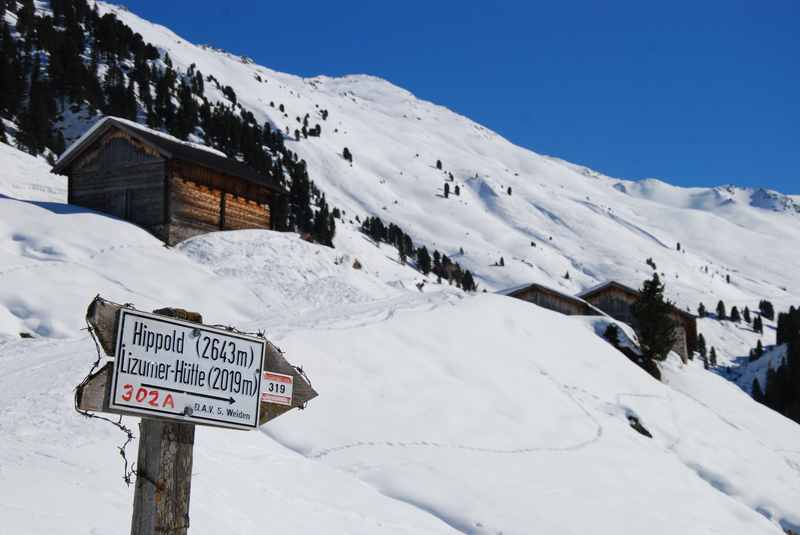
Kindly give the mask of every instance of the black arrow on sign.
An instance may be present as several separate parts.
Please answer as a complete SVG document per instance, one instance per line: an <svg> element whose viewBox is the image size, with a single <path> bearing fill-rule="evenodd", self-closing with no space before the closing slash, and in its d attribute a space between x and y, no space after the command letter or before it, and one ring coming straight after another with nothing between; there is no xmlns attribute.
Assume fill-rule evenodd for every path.
<svg viewBox="0 0 800 535"><path fill-rule="evenodd" d="M227 402L231 404L235 403L235 399L232 397L227 398L188 391L175 389L167 387L142 383L142 386L145 387L179 393L223 401Z"/></svg>

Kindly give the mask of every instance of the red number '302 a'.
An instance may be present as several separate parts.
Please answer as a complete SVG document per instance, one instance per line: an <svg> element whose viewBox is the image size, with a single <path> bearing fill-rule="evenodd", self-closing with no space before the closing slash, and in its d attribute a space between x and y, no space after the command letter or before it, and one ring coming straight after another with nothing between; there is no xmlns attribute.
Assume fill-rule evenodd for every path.
<svg viewBox="0 0 800 535"><path fill-rule="evenodd" d="M155 407L168 408L174 408L174 400L172 395L168 393L162 399L160 390L151 390L143 387L139 387L135 389L133 385L129 384L124 384L122 399L127 402L133 400L138 403Z"/></svg>

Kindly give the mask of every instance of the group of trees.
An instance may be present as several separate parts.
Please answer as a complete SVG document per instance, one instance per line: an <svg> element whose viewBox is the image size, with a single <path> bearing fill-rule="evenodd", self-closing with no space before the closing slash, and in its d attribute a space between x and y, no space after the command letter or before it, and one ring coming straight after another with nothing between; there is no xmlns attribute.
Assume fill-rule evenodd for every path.
<svg viewBox="0 0 800 535"><path fill-rule="evenodd" d="M766 379L766 384L762 387L757 378L753 380L752 391L754 399L766 405L776 411L800 423L800 312L793 308L787 313L779 314L779 344L787 344L787 355L781 366L776 369L771 367L769 368Z"/></svg>
<svg viewBox="0 0 800 535"><path fill-rule="evenodd" d="M252 113L241 106L233 89L222 85L212 76L206 77L192 65L184 73L176 69L168 55L161 57L159 51L112 14L100 15L96 5L90 6L87 0L50 0L52 15L36 11L33 0L0 0L0 14L9 11L16 15L16 35L4 16L0 16L0 116L17 124L16 141L19 147L33 154L59 155L65 149L61 121L67 112L113 115L141 122L184 140L194 137L253 167L288 191L288 198L273 208L273 220L278 230L294 230L308 235L318 242L331 246L335 230L334 212L309 177L304 161L284 145L284 134L265 124L259 125ZM213 83L226 98L213 104L205 95L205 83ZM320 125L309 128L307 115L303 122L304 135L320 135ZM0 140L8 139L0 121Z"/></svg>
<svg viewBox="0 0 800 535"><path fill-rule="evenodd" d="M375 241L390 244L397 248L401 263L405 264L408 258L415 260L418 271L426 275L432 273L437 276L438 280L444 279L467 291L477 291L477 286L473 276L469 270L464 270L459 264L437 250L431 254L424 245L416 248L410 236L394 223L387 225L377 216L368 217L362 222L361 231Z"/></svg>
<svg viewBox="0 0 800 535"><path fill-rule="evenodd" d="M763 333L763 318L764 314L762 309L759 315L753 314L747 305L741 313L736 305L731 310L730 315L728 315L726 305L721 299L716 306L716 316L718 320L729 320L735 323L745 322L752 325L754 332ZM708 312L703 302L698 305L698 317L703 318L708 317Z"/></svg>

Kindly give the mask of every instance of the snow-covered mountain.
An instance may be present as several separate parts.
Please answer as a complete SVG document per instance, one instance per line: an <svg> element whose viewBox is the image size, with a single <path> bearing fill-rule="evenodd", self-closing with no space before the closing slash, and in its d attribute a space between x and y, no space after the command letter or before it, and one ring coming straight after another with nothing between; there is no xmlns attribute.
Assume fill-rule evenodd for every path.
<svg viewBox="0 0 800 535"><path fill-rule="evenodd" d="M760 299L771 299L781 311L797 301L800 273L786 267L800 265L800 214L796 200L773 191L732 188L678 188L656 180L630 181L617 179L516 146L492 131L441 106L418 99L409 92L379 78L364 76L303 78L270 70L250 60L191 43L163 27L144 20L127 10L101 3L102 12L112 12L171 58L177 69L191 66L233 88L244 107L281 130L293 132L308 113L311 125L320 123L323 135L295 141L291 136L286 144L308 162L311 176L334 205L345 211L347 221L370 214L400 225L416 241L441 250L478 275L481 287L499 289L530 281L541 282L572 293L614 277L637 287L653 272L644 262L651 256L666 279L668 294L681 306L695 310L700 300L713 307L720 298L729 306L754 307ZM340 156L346 146L354 156L352 165ZM443 186L452 174L449 199L443 197ZM224 99L224 95L211 86L209 98ZM505 267L493 266L503 256ZM457 184L461 195L452 194Z"/></svg>
<svg viewBox="0 0 800 535"><path fill-rule="evenodd" d="M82 419L72 408L73 389L95 357L95 347L82 328L84 308L96 293L146 309L168 304L199 310L206 321L265 331L293 362L303 365L321 396L304 411L290 413L251 433L197 428L191 511L191 533L252 533L265 527L290 533L424 533L521 534L533 533L774 534L800 527L800 427L752 400L745 391L694 361L685 366L676 358L664 364L664 383L657 382L600 338L589 318L567 317L497 294L466 295L459 290L433 285L420 292L412 285L421 275L398 262L389 246L377 247L352 229L342 228L336 250L304 242L295 235L256 230L217 233L196 237L171 250L133 224L64 203L63 179L49 174L47 164L0 144L0 164L6 170L0 188L0 399L4 408L0 416L0 504L4 529L11 533L105 533L126 531L133 492L120 481L122 467L115 448L123 438L110 424ZM653 437L638 434L628 423L634 416ZM33 333L34 339L19 339L17 332Z"/></svg>
<svg viewBox="0 0 800 535"><path fill-rule="evenodd" d="M657 180L625 181L518 147L484 127L380 79L366 76L302 79L211 48L198 46L121 8L100 3L172 58L176 68L195 67L234 88L240 102L261 120L293 132L307 112L323 135L286 143L308 161L312 179L345 214L338 226L334 249L306 243L293 234L253 230L207 234L170 249L135 225L66 203L66 179L50 174L48 164L0 142L0 405L0 525L12 533L113 533L127 530L133 492L121 483L117 431L101 422L83 420L72 410L72 391L95 358L95 348L83 328L85 307L96 294L145 309L176 305L201 312L205 321L264 331L296 363L304 366L320 395L305 412L294 411L249 434L198 427L191 507L191 533L424 533L519 534L535 533L774 534L800 529L800 427L749 398L748 385L782 357L780 347L730 378L704 369L697 361L667 360L659 384L598 336L597 318L567 317L490 292L472 296L429 279L421 292L422 274L398 262L394 248L375 244L359 232L356 216L375 215L402 226L416 241L441 250L478 275L481 287L491 290L537 281L572 293L612 277L636 286L653 271L644 261L652 257L678 305L693 308L702 300L711 311L718 300L755 310L760 299L770 299L779 312L800 301L799 200L773 191L730 188L678 188ZM721 364L737 365L759 337L748 326L703 319L699 329L719 351ZM78 136L90 125L79 115L68 117L71 136ZM636 418L653 437L636 433L628 419ZM774 343L774 325L767 321L764 345ZM354 154L352 165L341 157L344 146ZM226 98L208 83L209 98ZM441 193L452 172L448 199Z"/></svg>

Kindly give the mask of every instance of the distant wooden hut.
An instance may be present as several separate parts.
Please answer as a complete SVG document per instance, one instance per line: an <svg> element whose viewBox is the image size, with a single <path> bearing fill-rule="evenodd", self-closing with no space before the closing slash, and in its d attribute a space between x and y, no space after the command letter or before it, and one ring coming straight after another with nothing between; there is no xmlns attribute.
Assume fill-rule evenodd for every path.
<svg viewBox="0 0 800 535"><path fill-rule="evenodd" d="M541 307L567 315L603 315L600 311L582 299L559 291L540 284L533 283L503 291L503 294L535 304Z"/></svg>
<svg viewBox="0 0 800 535"><path fill-rule="evenodd" d="M609 281L578 294L578 297L596 307L615 319L627 323L635 328L635 320L632 310L633 303L639 298L640 292L616 281ZM678 337L673 348L684 360L696 349L697 327L696 317L690 313L673 306L672 311L672 318L678 324L677 333Z"/></svg>
<svg viewBox="0 0 800 535"><path fill-rule="evenodd" d="M275 202L283 192L272 180L244 164L207 148L184 142L123 119L107 117L98 122L83 136L69 147L54 166L53 172L69 176L68 202L116 216L141 226L168 244L175 244L192 236L213 231L252 228L270 229Z"/></svg>

